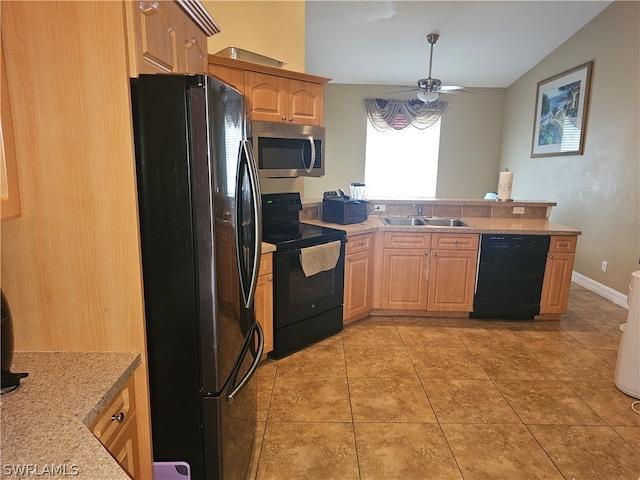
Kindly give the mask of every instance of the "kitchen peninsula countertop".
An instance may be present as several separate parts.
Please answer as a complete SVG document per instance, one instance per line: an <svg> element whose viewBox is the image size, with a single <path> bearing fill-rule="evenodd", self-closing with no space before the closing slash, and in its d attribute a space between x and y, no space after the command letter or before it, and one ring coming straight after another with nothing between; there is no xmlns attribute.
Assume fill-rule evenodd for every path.
<svg viewBox="0 0 640 480"><path fill-rule="evenodd" d="M499 234L559 235L574 236L581 235L581 231L544 219L496 218L474 217L458 217L462 220L471 225L471 227L412 226L388 226L382 222L382 216L370 216L366 221L358 224L342 225L327 222L320 220L303 220L308 223L344 230L350 236L378 231L400 231L424 233L474 233Z"/></svg>
<svg viewBox="0 0 640 480"><path fill-rule="evenodd" d="M128 476L88 428L133 374L142 361L139 353L126 352L15 352L11 372L28 372L29 376L21 380L21 385L17 390L2 396L0 400L2 439L1 449L2 477L31 478L48 478L69 476L84 479L130 480ZM27 470L28 474L18 475L19 468ZM42 472L52 472L48 476Z"/></svg>

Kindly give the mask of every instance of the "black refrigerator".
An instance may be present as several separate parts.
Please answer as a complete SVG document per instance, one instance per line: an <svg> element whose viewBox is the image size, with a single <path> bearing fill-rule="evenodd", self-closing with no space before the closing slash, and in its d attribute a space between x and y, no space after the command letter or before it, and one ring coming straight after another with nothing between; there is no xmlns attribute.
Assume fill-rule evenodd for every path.
<svg viewBox="0 0 640 480"><path fill-rule="evenodd" d="M254 316L253 300L259 271L261 238L261 198L256 167L246 133L245 101L242 95L229 86L205 75L141 75L131 81L131 86L146 326L154 468L157 478L177 478L233 480L246 478L251 464L255 432L257 393L253 377L263 349L263 334Z"/></svg>

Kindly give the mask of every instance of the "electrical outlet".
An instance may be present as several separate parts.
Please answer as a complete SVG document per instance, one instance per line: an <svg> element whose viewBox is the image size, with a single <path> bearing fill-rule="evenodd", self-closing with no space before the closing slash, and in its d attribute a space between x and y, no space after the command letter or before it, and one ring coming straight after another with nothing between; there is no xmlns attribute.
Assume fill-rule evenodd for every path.
<svg viewBox="0 0 640 480"><path fill-rule="evenodd" d="M375 205L374 206L374 211L381 211L381 212L386 210L386 205L382 204L383 205L377 204Z"/></svg>
<svg viewBox="0 0 640 480"><path fill-rule="evenodd" d="M607 261L605 261L603 260L601 264L601 271L606 273L608 265Z"/></svg>
<svg viewBox="0 0 640 480"><path fill-rule="evenodd" d="M524 214L525 212L525 207L519 206L521 207L513 207L513 214Z"/></svg>

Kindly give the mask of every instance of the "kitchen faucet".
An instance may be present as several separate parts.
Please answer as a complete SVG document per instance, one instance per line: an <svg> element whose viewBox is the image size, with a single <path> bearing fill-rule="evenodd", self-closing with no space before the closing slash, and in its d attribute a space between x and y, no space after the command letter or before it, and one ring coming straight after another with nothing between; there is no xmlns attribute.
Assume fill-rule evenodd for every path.
<svg viewBox="0 0 640 480"><path fill-rule="evenodd" d="M422 204L413 204L412 206L416 209L417 215L418 217L423 216L423 209L424 205Z"/></svg>

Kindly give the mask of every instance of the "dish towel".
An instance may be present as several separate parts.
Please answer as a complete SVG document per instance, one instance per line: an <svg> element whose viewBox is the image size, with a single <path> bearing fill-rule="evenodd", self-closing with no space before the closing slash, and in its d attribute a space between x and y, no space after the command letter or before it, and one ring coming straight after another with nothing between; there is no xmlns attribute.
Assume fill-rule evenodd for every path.
<svg viewBox="0 0 640 480"><path fill-rule="evenodd" d="M341 240L328 243L309 247L301 249L300 258L300 262L305 276L309 277L321 272L333 269L337 264L340 254Z"/></svg>

